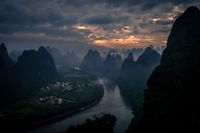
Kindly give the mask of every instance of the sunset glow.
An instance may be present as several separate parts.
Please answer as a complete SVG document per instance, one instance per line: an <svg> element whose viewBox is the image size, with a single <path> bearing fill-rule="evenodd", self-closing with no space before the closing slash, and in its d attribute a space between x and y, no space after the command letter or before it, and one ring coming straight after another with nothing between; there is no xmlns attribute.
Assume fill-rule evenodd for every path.
<svg viewBox="0 0 200 133"><path fill-rule="evenodd" d="M79 25L74 27L77 28L79 30L83 30L87 29L87 27Z"/></svg>
<svg viewBox="0 0 200 133"><path fill-rule="evenodd" d="M57 133L61 132L66 133L119 133L152 132L189 131L192 133L197 129L198 133L200 122L200 118L198 106L200 106L198 84L200 73L200 65L199 61L200 57L200 34L200 0L0 0L0 126L1 133L18 132L41 133Z"/></svg>
<svg viewBox="0 0 200 133"><path fill-rule="evenodd" d="M92 44L98 46L100 46L112 48L121 48L125 47L129 48L138 47L145 47L151 44L165 45L166 43L165 38L166 40L167 36L166 34L161 34L154 36L156 35L146 33L146 35L134 35L133 30L134 32L134 27L130 26L113 26L113 29L108 31L99 26L91 25L75 25L74 28L76 31L80 32L80 33L83 37L84 38ZM161 20L159 19L153 19L155 22ZM146 32L144 29L143 32Z"/></svg>
<svg viewBox="0 0 200 133"><path fill-rule="evenodd" d="M132 48L130 47L144 47L147 43L150 44L148 43L153 43L154 39L152 38L146 37L140 38L142 37L130 36L126 36L128 37L114 39L102 40L95 40L92 42L96 45L101 46L114 48L115 47L124 47L124 46Z"/></svg>
<svg viewBox="0 0 200 133"><path fill-rule="evenodd" d="M139 48L144 48L153 45L157 47L165 45L174 21L187 7L186 4L182 3L176 4L170 1L165 3L156 4L151 7L146 7L142 1L133 5L134 1L117 1L118 4L114 6L112 2L87 0L74 1L70 4L60 1L41 1L39 7L36 2L21 2L11 1L6 3L2 3L2 7L9 7L1 9L6 13L1 12L2 20L4 19L0 25L1 29L0 36L1 40L7 43L10 43L9 47L21 49L25 47L28 48L34 48L38 45L49 45L68 50L69 46L72 50L83 49L87 51L88 47L100 48L101 46L104 48L120 48L127 49L136 47ZM145 1L148 3L152 3L154 1ZM13 6L13 10L9 8ZM15 44L16 41L19 45Z"/></svg>

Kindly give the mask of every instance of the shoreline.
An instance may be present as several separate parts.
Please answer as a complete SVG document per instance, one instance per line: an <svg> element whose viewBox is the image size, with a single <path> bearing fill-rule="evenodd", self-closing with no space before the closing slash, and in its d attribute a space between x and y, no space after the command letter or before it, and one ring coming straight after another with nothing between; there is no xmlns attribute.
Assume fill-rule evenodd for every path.
<svg viewBox="0 0 200 133"><path fill-rule="evenodd" d="M96 105L100 102L104 95L104 90L103 93L100 97L99 97L93 102L85 106L81 107L78 108L72 111L67 112L58 114L59 115L54 115L51 117L50 118L35 122L31 123L32 124L22 125L24 126L17 129L14 129L6 132L10 133L25 132L29 132L33 129L37 127L38 129L41 125L42 126L52 123L56 121L61 120L68 117L75 115L80 112L83 111L84 111Z"/></svg>

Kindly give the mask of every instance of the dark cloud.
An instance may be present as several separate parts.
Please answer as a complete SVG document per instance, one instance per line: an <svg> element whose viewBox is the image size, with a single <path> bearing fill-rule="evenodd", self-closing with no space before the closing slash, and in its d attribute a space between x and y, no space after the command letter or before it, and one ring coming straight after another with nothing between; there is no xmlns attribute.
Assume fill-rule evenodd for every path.
<svg viewBox="0 0 200 133"><path fill-rule="evenodd" d="M170 32L171 28L172 27L166 26L161 26L163 27L156 30L153 30L152 33L162 33L166 34Z"/></svg>
<svg viewBox="0 0 200 133"><path fill-rule="evenodd" d="M140 4L144 5L143 6L144 11L146 9L150 9L159 4L168 3L178 4L182 3L189 4L187 3L199 2L199 0L174 0L172 1L168 0L170 1L164 0L64 0L63 3L69 5L71 5L79 7L85 5L93 5L101 3L107 4L109 6L122 6L120 5L135 6Z"/></svg>
<svg viewBox="0 0 200 133"><path fill-rule="evenodd" d="M147 7L146 8L150 7L149 8L161 3L165 3L170 2L175 4L184 3L198 2L198 0L175 0L171 1L161 0L103 0L102 2L108 3L113 5L117 5L126 4L131 6L134 5L141 4L145 4L143 5Z"/></svg>
<svg viewBox="0 0 200 133"><path fill-rule="evenodd" d="M155 22L155 24L162 25L172 25L174 21L175 20L159 20Z"/></svg>
<svg viewBox="0 0 200 133"><path fill-rule="evenodd" d="M84 22L88 24L109 24L115 22L115 18L113 18L110 16L106 16L108 15L104 16L95 16L87 18Z"/></svg>
<svg viewBox="0 0 200 133"><path fill-rule="evenodd" d="M36 14L35 15L34 10L31 12L26 12L25 8L23 6L26 6L24 5L16 5L11 2L0 2L0 23L12 24L19 25L33 25L40 24L48 22L55 23L62 20L62 17L58 14L55 13L50 10L47 11L47 14ZM26 8L28 8L28 4L27 6ZM34 4L33 2L32 4Z"/></svg>
<svg viewBox="0 0 200 133"><path fill-rule="evenodd" d="M30 42L33 46L36 43L51 43L49 42L68 44L75 44L69 46L76 48L79 46L91 44L90 40L85 39L85 36L92 36L104 39L105 37L113 38L132 34L136 35L145 34L152 32L157 36L161 34L167 34L175 18L171 19L167 18L166 14L177 15L183 10L182 6L185 7L191 4L196 3L200 0L175 0L171 1L161 0L42 0L38 1L34 0L0 0L0 40L2 41L16 43L18 40L18 44L26 43ZM83 25L96 26L94 27L90 27L80 31L74 28L75 25ZM157 18L161 18L155 21L152 20ZM128 26L128 28L123 29L124 26Z"/></svg>
<svg viewBox="0 0 200 133"><path fill-rule="evenodd" d="M103 25L107 24L116 23L123 22L124 20L124 22L128 20L129 18L126 16L120 16L122 17L114 16L116 17L109 15L96 15L98 16L93 16L85 18L83 21L84 23L89 24L95 24L99 25L103 24Z"/></svg>

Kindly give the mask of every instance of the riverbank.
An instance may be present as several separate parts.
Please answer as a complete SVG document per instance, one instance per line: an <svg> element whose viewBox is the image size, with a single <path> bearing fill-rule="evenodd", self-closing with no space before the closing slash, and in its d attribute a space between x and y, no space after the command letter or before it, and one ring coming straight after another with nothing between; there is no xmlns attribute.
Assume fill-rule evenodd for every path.
<svg viewBox="0 0 200 133"><path fill-rule="evenodd" d="M111 114L101 114L97 116L93 119L87 119L84 124L69 127L66 131L62 132L65 133L113 133L113 130L117 120L115 116Z"/></svg>
<svg viewBox="0 0 200 133"><path fill-rule="evenodd" d="M72 111L59 114L58 114L47 119L45 119L41 121L33 123L27 125L23 125L23 128L20 128L9 131L7 131L13 133L17 132L15 133L20 132L27 132L32 129L36 127L45 126L47 124L51 124L49 123L55 122L59 120L61 120L70 116L75 115L78 113L80 113L80 112L88 109L94 106L100 102L103 96L102 94L101 97L98 98L94 101L88 105L83 106L77 109Z"/></svg>
<svg viewBox="0 0 200 133"><path fill-rule="evenodd" d="M28 133L56 133L60 132L60 133L64 131L71 126L80 125L84 123L86 119L91 119L95 118L95 116L99 114L106 113L113 114L117 119L116 125L114 127L114 133L125 133L125 131L128 127L130 123L133 116L131 108L123 100L120 94L120 90L118 86L112 82L109 81L105 79L102 79L98 81L103 84L101 85L104 86L104 95L100 102L96 105L90 108L75 114L71 116L61 120L56 121L47 125L39 127L40 128L35 128Z"/></svg>
<svg viewBox="0 0 200 133"><path fill-rule="evenodd" d="M29 98L15 104L7 107L0 110L0 132L13 132L26 131L27 129L31 129L38 126L43 125L47 123L53 122L66 117L87 109L95 105L100 101L104 94L104 88L101 84L97 82L97 78L93 76L83 72L79 71L70 71L64 74L68 76L62 79L62 81L58 81L54 83L49 84L46 86L42 87L38 93L34 95ZM13 128L6 128L11 127Z"/></svg>

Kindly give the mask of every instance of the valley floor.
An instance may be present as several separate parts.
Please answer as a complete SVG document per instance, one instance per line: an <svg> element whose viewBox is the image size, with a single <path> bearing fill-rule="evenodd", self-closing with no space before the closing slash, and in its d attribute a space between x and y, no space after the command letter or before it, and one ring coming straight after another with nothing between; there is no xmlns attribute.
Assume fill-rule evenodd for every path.
<svg viewBox="0 0 200 133"><path fill-rule="evenodd" d="M78 71L72 70L65 73L66 77L61 81L49 84L40 89L38 93L30 98L23 101L18 102L15 104L7 107L0 110L0 123L2 127L0 129L2 131L11 131L24 130L31 127L40 125L48 122L53 121L58 119L86 109L98 103L101 99L103 95L103 87L96 82L96 78L88 74ZM8 129L5 127L13 127Z"/></svg>

